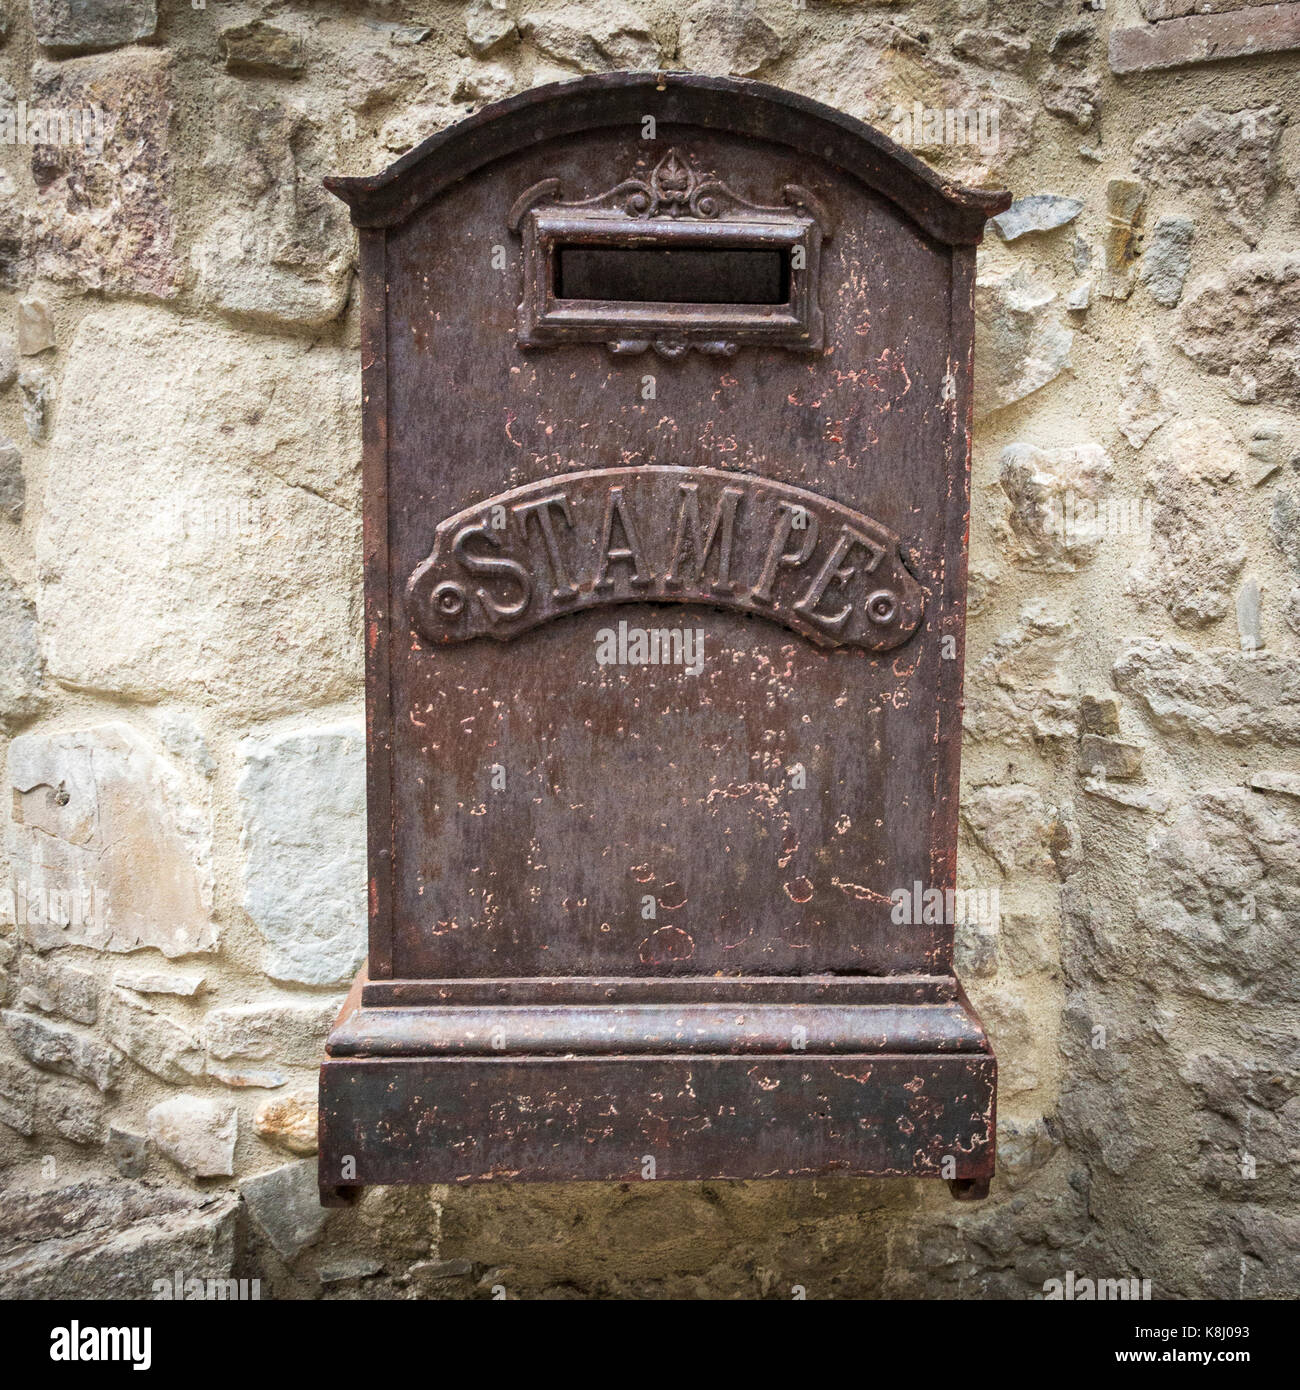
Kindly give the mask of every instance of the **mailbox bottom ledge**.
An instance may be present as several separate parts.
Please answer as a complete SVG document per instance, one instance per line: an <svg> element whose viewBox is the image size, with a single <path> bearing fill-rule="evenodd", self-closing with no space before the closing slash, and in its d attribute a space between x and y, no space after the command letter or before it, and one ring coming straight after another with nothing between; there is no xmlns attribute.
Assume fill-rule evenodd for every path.
<svg viewBox="0 0 1300 1390"><path fill-rule="evenodd" d="M321 1066L319 1169L322 1202L345 1205L363 1186L491 1181L607 1181L749 1179L829 1176L948 1178L954 1197L969 1199L986 1195L994 1163L996 1058L991 1054L906 1054L520 1057L330 1058Z"/></svg>

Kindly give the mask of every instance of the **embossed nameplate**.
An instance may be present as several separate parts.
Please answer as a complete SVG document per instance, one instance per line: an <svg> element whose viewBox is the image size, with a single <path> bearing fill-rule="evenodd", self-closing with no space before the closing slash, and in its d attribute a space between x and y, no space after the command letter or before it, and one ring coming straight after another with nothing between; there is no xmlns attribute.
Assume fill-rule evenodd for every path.
<svg viewBox="0 0 1300 1390"><path fill-rule="evenodd" d="M484 635L507 640L548 620L599 605L643 601L697 603L758 614L826 646L853 645L879 652L899 646L917 629L924 611L923 591L901 562L898 536L877 521L814 492L752 475L706 468L647 466L592 470L547 478L492 497L445 520L437 527L432 554L416 568L407 585L408 613L417 632L431 643L461 642Z"/></svg>

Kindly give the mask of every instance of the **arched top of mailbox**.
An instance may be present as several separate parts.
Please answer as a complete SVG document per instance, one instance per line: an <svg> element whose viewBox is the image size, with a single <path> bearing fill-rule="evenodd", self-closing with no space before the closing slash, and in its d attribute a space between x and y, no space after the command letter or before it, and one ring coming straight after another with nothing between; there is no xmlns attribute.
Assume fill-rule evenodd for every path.
<svg viewBox="0 0 1300 1390"><path fill-rule="evenodd" d="M601 74L535 88L492 105L430 137L376 176L326 178L326 187L350 205L354 225L373 229L400 224L449 186L497 158L582 131L619 125L636 126L650 113L662 124L687 124L748 136L791 147L837 166L889 199L933 237L950 245L971 245L980 241L986 219L1010 206L1010 193L968 188L946 180L887 137L861 121L821 103L761 82L680 72Z"/></svg>

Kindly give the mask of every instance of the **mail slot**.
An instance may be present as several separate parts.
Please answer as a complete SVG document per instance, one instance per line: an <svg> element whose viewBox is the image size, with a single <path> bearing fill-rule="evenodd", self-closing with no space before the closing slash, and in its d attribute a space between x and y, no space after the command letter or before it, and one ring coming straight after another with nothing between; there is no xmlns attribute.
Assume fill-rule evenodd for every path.
<svg viewBox="0 0 1300 1390"><path fill-rule="evenodd" d="M361 231L370 955L331 1033L321 1072L321 1200L345 1203L367 1184L858 1176L945 1177L958 1197L984 1196L993 1167L996 1059L954 972L951 913L898 911L900 901L954 901L963 660L975 245L1010 196L952 186L873 129L827 107L757 82L662 74L607 74L532 90L438 133L378 176L328 180Z"/></svg>
<svg viewBox="0 0 1300 1390"><path fill-rule="evenodd" d="M578 244L558 247L554 297L561 299L720 304L785 304L789 299L790 256L779 251L759 248L719 249L687 246L672 248L586 246Z"/></svg>

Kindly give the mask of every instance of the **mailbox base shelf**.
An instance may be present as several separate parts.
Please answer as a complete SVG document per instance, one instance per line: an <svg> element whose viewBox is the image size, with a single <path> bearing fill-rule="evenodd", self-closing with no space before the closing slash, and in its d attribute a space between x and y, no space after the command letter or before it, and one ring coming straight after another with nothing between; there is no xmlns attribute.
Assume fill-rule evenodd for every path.
<svg viewBox="0 0 1300 1390"><path fill-rule="evenodd" d="M319 1168L322 1202L345 1205L365 1185L488 1181L630 1181L842 1176L946 1178L959 1199L985 1196L994 1158L996 1062L980 1024L951 977L934 977L929 995L952 996L937 1003L703 1003L632 1005L364 1005L365 978L359 978L335 1025L321 1071ZM898 979L857 981L857 997L898 994ZM826 979L804 980L810 997Z"/></svg>

